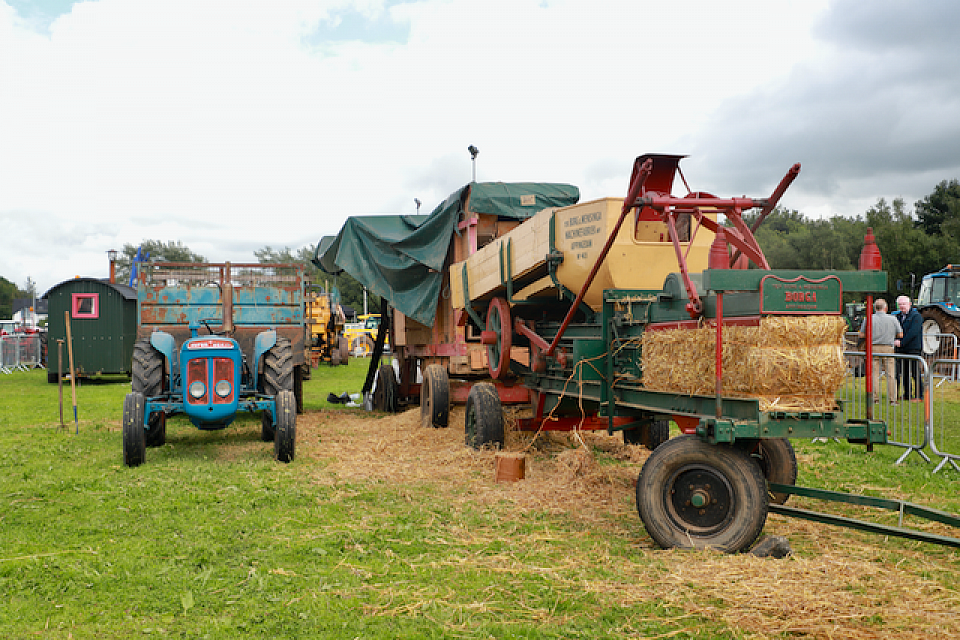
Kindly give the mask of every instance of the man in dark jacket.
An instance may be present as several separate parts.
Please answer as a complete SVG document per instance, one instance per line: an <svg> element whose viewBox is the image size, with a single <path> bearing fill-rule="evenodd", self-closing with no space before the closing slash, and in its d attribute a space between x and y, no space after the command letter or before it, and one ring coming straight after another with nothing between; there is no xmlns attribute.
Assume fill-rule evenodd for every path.
<svg viewBox="0 0 960 640"><path fill-rule="evenodd" d="M912 305L910 298L906 296L897 297L898 313L894 314L902 327L903 337L895 342L895 353L918 356L922 354L923 320L919 312ZM897 372L898 390L902 384L904 401L922 402L924 391L920 362L913 359L897 359Z"/></svg>

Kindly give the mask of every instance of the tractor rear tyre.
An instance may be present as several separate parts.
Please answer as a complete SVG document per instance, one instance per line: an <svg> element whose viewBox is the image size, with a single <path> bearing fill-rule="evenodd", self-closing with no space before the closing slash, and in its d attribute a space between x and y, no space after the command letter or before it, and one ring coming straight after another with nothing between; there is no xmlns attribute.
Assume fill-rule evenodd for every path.
<svg viewBox="0 0 960 640"><path fill-rule="evenodd" d="M922 349L923 354L928 356L938 354L942 340L938 334L952 334L960 338L960 319L952 316L935 306L922 309L921 314L923 320L922 329L923 334ZM954 356L950 353L945 356L949 358Z"/></svg>
<svg viewBox="0 0 960 640"><path fill-rule="evenodd" d="M653 420L649 425L633 429L626 429L622 431L624 444L641 445L652 451L668 440L670 436L669 431L669 420Z"/></svg>
<svg viewBox="0 0 960 640"><path fill-rule="evenodd" d="M132 361L131 384L132 391L141 393L146 398L158 396L166 391L166 378L164 370L164 359L161 353L150 343L149 339L142 339L135 342Z"/></svg>
<svg viewBox="0 0 960 640"><path fill-rule="evenodd" d="M274 457L278 462L288 463L294 460L295 452L296 428L296 400L292 391L286 390L280 392L276 397L277 416L274 443Z"/></svg>
<svg viewBox="0 0 960 640"><path fill-rule="evenodd" d="M129 467L140 466L145 460L145 440L144 417L145 400L143 394L139 392L131 392L126 395L124 399L122 417L122 440L124 464Z"/></svg>
<svg viewBox="0 0 960 640"><path fill-rule="evenodd" d="M737 440L735 446L745 451L759 466L766 481L786 485L795 485L798 472L796 454L789 440L785 438L770 438L768 439L757 439ZM790 494L779 492L768 491L768 503L781 505L786 503Z"/></svg>
<svg viewBox="0 0 960 640"><path fill-rule="evenodd" d="M449 378L446 368L437 364L431 364L424 369L421 387L420 406L421 426L444 428L448 426L449 421L450 399Z"/></svg>
<svg viewBox="0 0 960 640"><path fill-rule="evenodd" d="M478 450L490 446L501 448L504 443L504 428L502 407L495 386L490 383L478 383L473 385L468 395L465 410L465 439L466 445Z"/></svg>
<svg viewBox="0 0 960 640"><path fill-rule="evenodd" d="M727 445L710 445L691 435L684 435L668 441L654 451L645 462L636 485L637 509L648 534L663 548L714 548L729 554L744 551L756 540L764 525L768 510L766 486L760 469L743 450Z"/></svg>
<svg viewBox="0 0 960 640"><path fill-rule="evenodd" d="M261 389L266 395L275 396L281 391L286 390L294 391L295 378L292 347L289 339L284 337L278 337L275 345L268 350L264 356Z"/></svg>
<svg viewBox="0 0 960 640"><path fill-rule="evenodd" d="M378 411L390 413L396 413L399 409L399 385L397 379L396 373L391 365L381 365L377 371L375 379L375 387L373 393L373 408Z"/></svg>

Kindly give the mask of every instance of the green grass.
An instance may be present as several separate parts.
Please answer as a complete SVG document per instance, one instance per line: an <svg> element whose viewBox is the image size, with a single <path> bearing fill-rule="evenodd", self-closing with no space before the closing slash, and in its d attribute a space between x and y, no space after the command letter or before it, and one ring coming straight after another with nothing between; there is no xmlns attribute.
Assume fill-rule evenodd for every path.
<svg viewBox="0 0 960 640"><path fill-rule="evenodd" d="M47 384L44 371L0 375L0 590L6 603L0 610L0 638L250 637L291 638L631 638L635 637L742 638L752 634L716 611L735 609L723 596L699 583L671 580L699 562L737 568L748 559L652 550L636 515L615 510L599 524L548 509L503 510L496 502L471 500L474 487L418 482L402 487L386 481L345 480L328 471L323 442L297 442L321 452L319 456L300 455L289 466L273 462L271 445L259 441L259 418L249 415L223 431L201 432L177 419L168 424L168 446L147 451L147 463L131 470L122 465L119 424L126 380L84 381L78 390L79 435L73 421L70 388L64 387L64 428L60 428L57 386ZM895 468L900 451L880 446L874 454L843 443L796 442L803 485L900 497L960 513L959 474L949 469L932 475L933 466L915 459ZM770 533L788 533L798 557L814 562L826 543L840 548L856 567L880 564L931 586L934 594L955 606L960 562L953 549L819 526L796 529L771 516ZM359 392L367 360L352 360L347 367L320 367L304 385L307 418L329 424L362 412L326 403L327 393ZM860 629L887 631L896 626L882 617L862 620ZM597 450L603 468L622 468L630 463ZM769 637L797 637L787 631Z"/></svg>

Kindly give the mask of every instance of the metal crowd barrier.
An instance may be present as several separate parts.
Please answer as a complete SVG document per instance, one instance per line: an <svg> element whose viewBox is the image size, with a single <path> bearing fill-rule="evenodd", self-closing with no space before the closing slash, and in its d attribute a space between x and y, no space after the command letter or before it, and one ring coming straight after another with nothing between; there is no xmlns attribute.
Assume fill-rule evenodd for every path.
<svg viewBox="0 0 960 640"><path fill-rule="evenodd" d="M957 461L960 460L960 453L952 453L948 450L960 452L960 431L955 422L949 423L945 414L945 407L944 396L955 388L941 386L943 379L934 387L935 371L943 365L956 371L960 363L960 359L955 358L935 360L928 376L928 385L932 396L935 391L939 401L933 404L937 410L932 412L930 428L930 448L933 453L941 457L941 459L935 468L934 473L938 472L947 464L951 465L955 470L960 471Z"/></svg>
<svg viewBox="0 0 960 640"><path fill-rule="evenodd" d="M924 450L929 445L931 438L930 414L932 369L921 355L889 354L882 357L892 357L898 365L897 370L905 372L897 382L898 396L902 393L908 366L917 367L922 381L926 382L924 397L920 402L907 401L897 397L892 399L888 397L885 372L881 371L879 389L874 390L875 403L873 407L872 417L887 422L889 432L888 444L904 448L904 452L894 464L900 464L913 452L928 462L932 462ZM866 419L867 397L865 379L865 351L845 351L844 355L848 365L845 382L839 393L845 419ZM878 357L874 358L874 369L878 366Z"/></svg>
<svg viewBox="0 0 960 640"><path fill-rule="evenodd" d="M957 336L951 333L940 333L936 334L924 334L924 342L925 352L928 347L935 347L931 353L924 356L935 377L939 378L938 385L948 380L956 382L960 373L960 368L955 362L959 357Z"/></svg>
<svg viewBox="0 0 960 640"><path fill-rule="evenodd" d="M14 371L25 371L35 368L42 368L42 346L40 334L16 334L0 336L0 373L10 374Z"/></svg>

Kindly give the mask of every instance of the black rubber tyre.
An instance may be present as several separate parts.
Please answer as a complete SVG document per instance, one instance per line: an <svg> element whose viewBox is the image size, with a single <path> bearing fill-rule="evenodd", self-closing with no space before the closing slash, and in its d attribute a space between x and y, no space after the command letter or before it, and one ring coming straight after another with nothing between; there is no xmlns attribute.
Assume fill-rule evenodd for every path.
<svg viewBox="0 0 960 640"><path fill-rule="evenodd" d="M304 372L305 366L309 372L309 368L304 365L298 365L294 367L294 386L293 391L295 396L297 413L300 414L304 414L303 397L303 392Z"/></svg>
<svg viewBox="0 0 960 640"><path fill-rule="evenodd" d="M786 485L795 485L798 472L796 454L789 440L785 438L770 438L768 439L758 439L738 440L734 445L749 454L759 466L766 481ZM768 499L770 503L781 505L787 502L790 494L768 491Z"/></svg>
<svg viewBox="0 0 960 640"><path fill-rule="evenodd" d="M669 439L669 420L653 420L649 426L626 430L622 431L625 444L642 445L652 451L654 450Z"/></svg>
<svg viewBox="0 0 960 640"><path fill-rule="evenodd" d="M396 413L399 408L399 385L397 379L396 373L391 365L381 365L377 371L375 381L375 387L373 393L373 408L378 411L390 413Z"/></svg>
<svg viewBox="0 0 960 640"><path fill-rule="evenodd" d="M149 428L145 432L145 441L146 447L155 448L165 445L166 427L166 414L162 412L157 412L152 415L149 421Z"/></svg>
<svg viewBox="0 0 960 640"><path fill-rule="evenodd" d="M424 369L421 387L420 406L421 426L443 428L447 427L449 422L450 400L449 378L446 368L437 364L431 364Z"/></svg>
<svg viewBox="0 0 960 640"><path fill-rule="evenodd" d="M354 338L350 345L349 350L351 354L356 357L365 357L370 355L374 348L374 341L368 335L364 334Z"/></svg>
<svg viewBox="0 0 960 640"><path fill-rule="evenodd" d="M161 353L150 343L149 339L142 339L135 342L132 361L131 382L132 391L141 393L146 398L159 396L166 391L166 378L164 368L164 359Z"/></svg>
<svg viewBox="0 0 960 640"><path fill-rule="evenodd" d="M124 464L132 468L145 462L145 444L144 414L145 400L143 394L138 392L131 392L125 396L123 405L122 422L122 440Z"/></svg>
<svg viewBox="0 0 960 640"><path fill-rule="evenodd" d="M468 395L465 410L465 441L467 446L477 449L481 449L488 446L502 447L504 443L504 428L502 407L495 386L489 383L480 383L473 385Z"/></svg>
<svg viewBox="0 0 960 640"><path fill-rule="evenodd" d="M263 368L261 380L261 389L263 393L274 397L281 391L285 390L294 391L295 380L292 346L288 338L278 337L275 345L263 355Z"/></svg>
<svg viewBox="0 0 960 640"><path fill-rule="evenodd" d="M269 411L265 410L261 412L261 440L264 442L269 442L274 441L275 437L274 419Z"/></svg>
<svg viewBox="0 0 960 640"><path fill-rule="evenodd" d="M728 553L736 553L748 549L762 531L768 511L766 486L759 467L743 450L727 445L708 445L695 436L685 435L670 440L656 449L645 462L636 485L636 498L639 515L648 533L663 548L713 548Z"/></svg>
<svg viewBox="0 0 960 640"><path fill-rule="evenodd" d="M295 454L296 426L296 400L292 391L286 390L279 393L276 397L277 417L274 441L274 457L278 462L288 463L294 460Z"/></svg>
<svg viewBox="0 0 960 640"><path fill-rule="evenodd" d="M56 371L52 371L48 369L47 372L47 382L51 384L56 384L59 380L59 375Z"/></svg>
<svg viewBox="0 0 960 640"><path fill-rule="evenodd" d="M338 339L338 347L340 354L340 360L339 364L347 365L350 357L348 339L344 336L340 336Z"/></svg>

